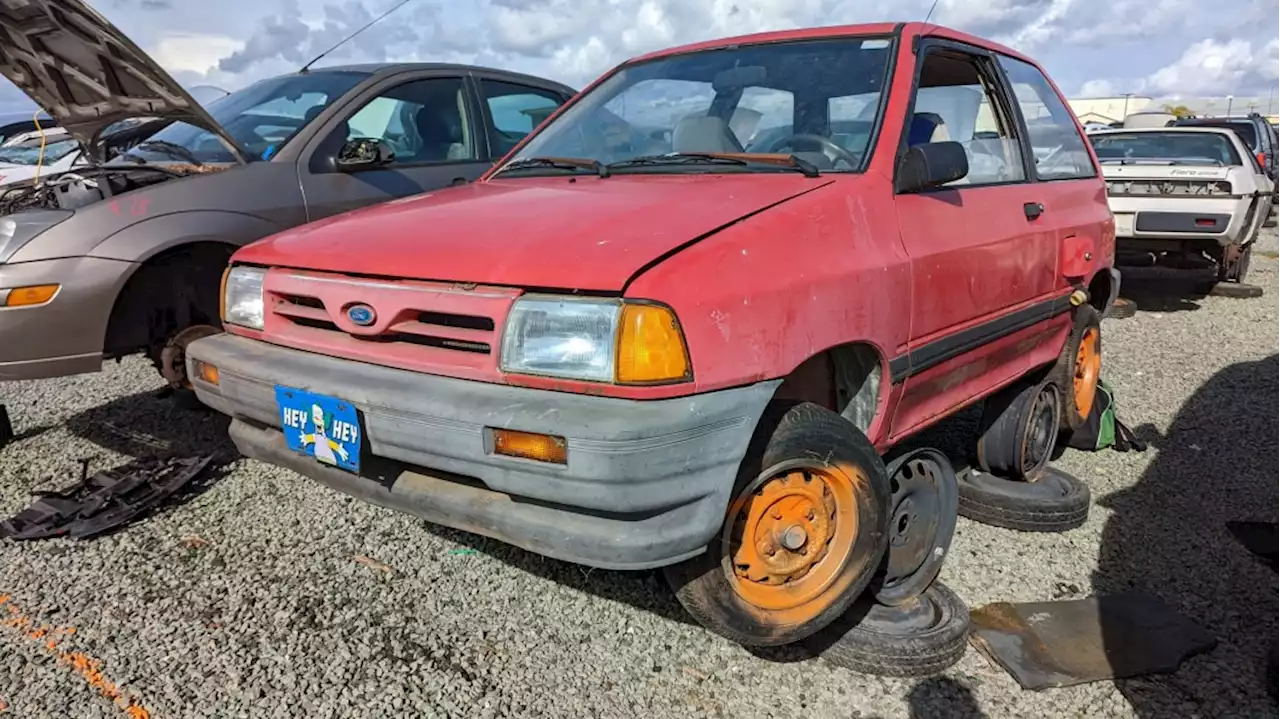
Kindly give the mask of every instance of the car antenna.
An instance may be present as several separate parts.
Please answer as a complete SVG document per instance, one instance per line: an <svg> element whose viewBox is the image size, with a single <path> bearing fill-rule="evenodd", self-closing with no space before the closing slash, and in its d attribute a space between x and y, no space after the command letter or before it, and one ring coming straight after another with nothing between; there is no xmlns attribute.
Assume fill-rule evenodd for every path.
<svg viewBox="0 0 1280 719"><path fill-rule="evenodd" d="M938 3L938 0L934 0L933 4L931 6L929 11L923 21L924 24L927 24L930 18Z"/></svg>
<svg viewBox="0 0 1280 719"><path fill-rule="evenodd" d="M315 63L330 53L343 45L370 27L408 3L411 0L403 0L386 11L317 56L303 66L298 73L305 73Z"/></svg>

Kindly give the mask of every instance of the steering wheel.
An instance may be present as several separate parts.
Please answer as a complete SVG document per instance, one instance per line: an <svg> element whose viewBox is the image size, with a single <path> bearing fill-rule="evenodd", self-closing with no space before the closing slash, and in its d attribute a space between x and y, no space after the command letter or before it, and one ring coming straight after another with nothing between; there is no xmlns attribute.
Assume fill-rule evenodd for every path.
<svg viewBox="0 0 1280 719"><path fill-rule="evenodd" d="M833 164L839 160L843 160L852 168L856 168L860 163L860 158L826 137L820 135L805 133L791 135L773 144L769 152L777 152L786 147L794 147L796 141L801 140L814 142L821 146L823 152L832 160Z"/></svg>

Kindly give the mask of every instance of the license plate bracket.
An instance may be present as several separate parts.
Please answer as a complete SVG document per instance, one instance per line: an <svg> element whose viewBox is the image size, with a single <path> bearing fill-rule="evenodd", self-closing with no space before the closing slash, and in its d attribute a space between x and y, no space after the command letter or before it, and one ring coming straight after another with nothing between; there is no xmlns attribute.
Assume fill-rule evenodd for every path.
<svg viewBox="0 0 1280 719"><path fill-rule="evenodd" d="M287 444L292 451L311 457L324 464L355 473L359 471L363 438L357 409L351 402L335 397L277 384L275 395Z"/></svg>

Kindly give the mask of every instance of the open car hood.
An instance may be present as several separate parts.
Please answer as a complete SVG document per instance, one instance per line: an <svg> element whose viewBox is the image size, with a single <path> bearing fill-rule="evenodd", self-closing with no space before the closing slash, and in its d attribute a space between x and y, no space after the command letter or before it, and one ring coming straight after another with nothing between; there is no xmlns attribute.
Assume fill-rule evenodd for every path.
<svg viewBox="0 0 1280 719"><path fill-rule="evenodd" d="M107 20L81 0L0 0L0 73L28 95L96 157L98 136L104 128L121 120L138 117L158 117L187 122L220 135L240 162L248 162L243 151L196 100L151 58Z"/></svg>

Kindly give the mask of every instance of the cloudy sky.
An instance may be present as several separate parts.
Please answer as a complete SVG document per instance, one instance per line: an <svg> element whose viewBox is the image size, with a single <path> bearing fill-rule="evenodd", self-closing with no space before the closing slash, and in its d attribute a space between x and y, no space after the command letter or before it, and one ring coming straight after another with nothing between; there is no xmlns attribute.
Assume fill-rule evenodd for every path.
<svg viewBox="0 0 1280 719"><path fill-rule="evenodd" d="M653 49L720 36L791 27L923 18L934 0L411 0L409 4L330 56L325 62L397 60L461 61L508 68L548 76L579 87L620 60ZM1039 59L1069 96L1095 96L1129 92L1157 97L1252 96L1268 98L1276 86L1280 61L1280 12L1273 0L939 0L932 20L1004 42ZM211 83L232 90L260 78L292 70L400 0L90 0L92 4L187 86ZM0 109L25 100L0 78Z"/></svg>

